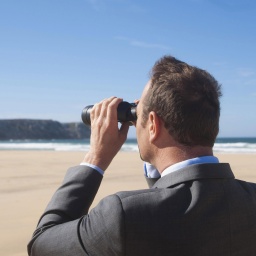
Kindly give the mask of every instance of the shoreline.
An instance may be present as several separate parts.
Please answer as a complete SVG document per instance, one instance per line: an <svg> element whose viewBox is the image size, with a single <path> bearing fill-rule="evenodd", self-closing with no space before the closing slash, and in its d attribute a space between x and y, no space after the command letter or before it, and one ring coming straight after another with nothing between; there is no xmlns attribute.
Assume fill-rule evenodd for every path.
<svg viewBox="0 0 256 256"><path fill-rule="evenodd" d="M76 139L54 140L18 140L0 141L0 150L1 152L6 150L10 151L23 151L21 150L30 151L54 151L81 152L85 152L89 150L90 146L90 139ZM214 153L235 153L233 154L256 153L256 137L224 137L222 138L217 138L214 145L213 149ZM123 145L120 150L122 152L139 152L136 138L127 138L126 142Z"/></svg>
<svg viewBox="0 0 256 256"><path fill-rule="evenodd" d="M83 159L85 152L79 151L32 151L7 150L9 151L0 151L0 202L3 207L1 211L0 222L1 227L0 236L0 255L11 256L27 256L26 250L26 246L34 230L39 219L51 197L61 183L68 168L75 165L79 165ZM103 181L92 205L93 208L103 197L119 191L141 189L148 188L143 175L143 164L138 152L119 152L112 162L105 174ZM229 162L236 178L252 182L256 182L256 154L252 153L217 153L213 154L219 158L220 162Z"/></svg>

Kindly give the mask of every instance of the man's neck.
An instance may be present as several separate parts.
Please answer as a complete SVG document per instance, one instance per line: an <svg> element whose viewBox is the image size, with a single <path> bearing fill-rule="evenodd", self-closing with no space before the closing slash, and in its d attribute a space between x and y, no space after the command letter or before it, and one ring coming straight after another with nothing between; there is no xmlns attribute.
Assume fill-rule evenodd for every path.
<svg viewBox="0 0 256 256"><path fill-rule="evenodd" d="M212 156L213 152L211 147L206 147L200 146L192 147L182 146L178 146L165 148L158 152L158 153L154 160L154 164L152 161L152 163L158 170L161 173L168 167L174 164L190 159L203 156Z"/></svg>

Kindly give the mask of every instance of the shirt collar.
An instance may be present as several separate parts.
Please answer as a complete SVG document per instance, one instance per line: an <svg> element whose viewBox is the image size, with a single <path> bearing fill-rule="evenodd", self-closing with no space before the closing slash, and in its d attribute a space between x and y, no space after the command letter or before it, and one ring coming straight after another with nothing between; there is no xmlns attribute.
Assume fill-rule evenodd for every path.
<svg viewBox="0 0 256 256"><path fill-rule="evenodd" d="M177 171L182 168L187 166L196 164L211 163L219 163L219 161L217 157L211 156L201 156L203 157L198 157L190 159L184 160L186 161L179 162L168 167L161 173L161 177L162 177L170 173Z"/></svg>

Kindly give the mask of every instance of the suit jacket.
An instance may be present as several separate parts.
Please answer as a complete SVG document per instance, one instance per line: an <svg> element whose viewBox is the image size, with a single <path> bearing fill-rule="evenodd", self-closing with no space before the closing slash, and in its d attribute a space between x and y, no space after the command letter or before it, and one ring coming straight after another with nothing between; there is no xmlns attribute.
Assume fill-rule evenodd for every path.
<svg viewBox="0 0 256 256"><path fill-rule="evenodd" d="M155 184L153 180L148 180L149 184L154 185L150 189L116 193L103 199L97 206L88 213L89 208L100 185L102 177L98 172L87 166L79 166L70 168L61 187L55 193L40 220L37 228L28 246L29 255L65 256L69 255L76 256L93 255L102 256L106 255L147 256L162 256L166 255L177 256L186 256L190 255L203 256L256 256L256 184L236 180L228 164L198 164L189 166L160 178Z"/></svg>

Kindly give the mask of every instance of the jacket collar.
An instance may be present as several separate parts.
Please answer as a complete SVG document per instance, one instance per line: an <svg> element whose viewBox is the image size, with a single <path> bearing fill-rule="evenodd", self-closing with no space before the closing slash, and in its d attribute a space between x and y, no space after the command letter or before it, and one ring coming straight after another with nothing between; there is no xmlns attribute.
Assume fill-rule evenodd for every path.
<svg viewBox="0 0 256 256"><path fill-rule="evenodd" d="M180 184L189 181L203 179L233 179L235 178L229 164L225 163L215 164L209 163L211 164L197 164L188 166L181 169L179 171L173 172L161 178L156 182L152 188L165 188Z"/></svg>

